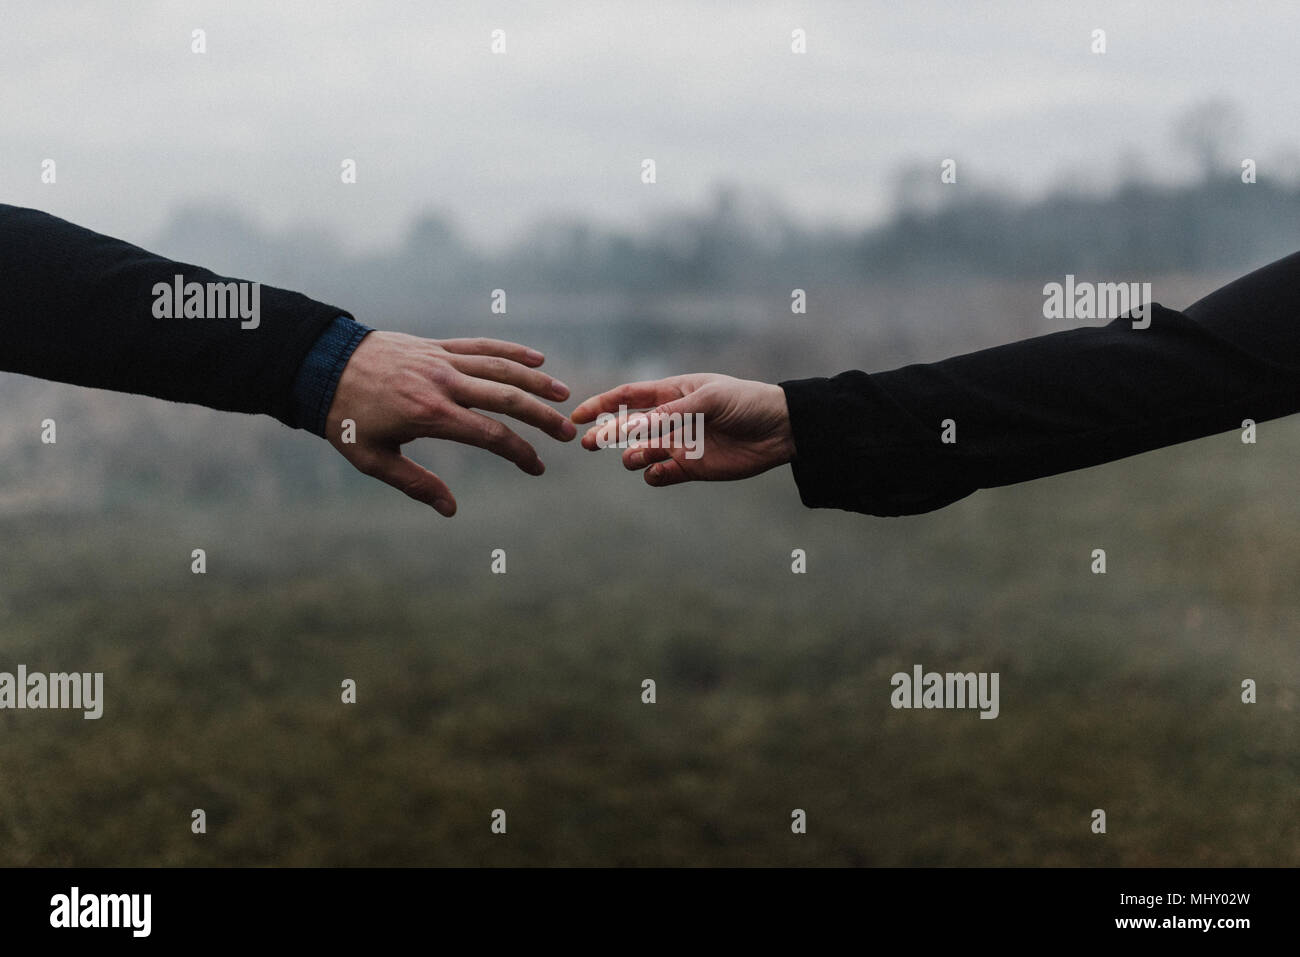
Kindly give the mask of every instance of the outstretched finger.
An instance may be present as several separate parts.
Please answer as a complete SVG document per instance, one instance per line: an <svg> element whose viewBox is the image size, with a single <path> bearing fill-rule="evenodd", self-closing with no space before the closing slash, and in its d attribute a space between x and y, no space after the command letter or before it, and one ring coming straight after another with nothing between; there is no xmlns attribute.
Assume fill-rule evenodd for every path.
<svg viewBox="0 0 1300 957"><path fill-rule="evenodd" d="M488 450L516 464L521 470L533 475L540 475L546 470L535 449L527 442L499 421L464 408L456 408L429 433L429 437L449 439Z"/></svg>
<svg viewBox="0 0 1300 957"><path fill-rule="evenodd" d="M558 401L569 399L570 390L564 383L546 374L512 360L497 356L463 355L458 354L449 359L452 365L463 374L481 379L512 385L541 397Z"/></svg>
<svg viewBox="0 0 1300 957"><path fill-rule="evenodd" d="M571 419L579 424L593 421L603 412L616 412L621 406L630 409L648 409L684 396L678 378L627 383L583 401L571 414Z"/></svg>
<svg viewBox="0 0 1300 957"><path fill-rule="evenodd" d="M635 471L655 463L671 459L672 455L672 449L666 445L661 446L645 446L626 449L621 457L624 467L630 471Z"/></svg>
<svg viewBox="0 0 1300 957"><path fill-rule="evenodd" d="M432 507L447 518L453 516L457 509L456 501L449 487L436 475L397 451L383 452L364 469L366 473L386 483L414 499Z"/></svg>
<svg viewBox="0 0 1300 957"><path fill-rule="evenodd" d="M663 487L683 483L691 480L679 460L670 459L650 466L644 473L645 481L650 485L656 487Z"/></svg>
<svg viewBox="0 0 1300 957"><path fill-rule="evenodd" d="M612 447L632 447L669 442L674 434L681 428L681 417L691 414L689 397L681 397L654 410L612 417L607 421L589 428L582 438L583 447L590 450ZM672 418L674 412L679 418Z"/></svg>
<svg viewBox="0 0 1300 957"><path fill-rule="evenodd" d="M544 355L538 350L512 342L479 337L444 340L439 340L438 344L448 352L463 355L475 355L498 356L518 362L531 367L540 366L544 361Z"/></svg>
<svg viewBox="0 0 1300 957"><path fill-rule="evenodd" d="M521 389L511 385L500 384L466 376L453 385L451 391L452 396L460 405L505 414L536 427L561 441L568 441L576 435L576 427L556 409L537 400Z"/></svg>
<svg viewBox="0 0 1300 957"><path fill-rule="evenodd" d="M589 451L611 447L617 447L621 439L622 430L625 426L625 420L612 418L605 422L591 427L584 433L580 444Z"/></svg>

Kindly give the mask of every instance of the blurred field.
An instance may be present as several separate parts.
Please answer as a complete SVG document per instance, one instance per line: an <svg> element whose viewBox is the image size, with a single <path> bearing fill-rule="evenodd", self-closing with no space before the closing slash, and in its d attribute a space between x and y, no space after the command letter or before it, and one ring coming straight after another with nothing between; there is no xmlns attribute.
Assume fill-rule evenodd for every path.
<svg viewBox="0 0 1300 957"><path fill-rule="evenodd" d="M272 423L11 379L12 394L75 396L100 409L135 408L134 424L106 439L89 413L62 417L57 447L13 441L0 530L0 669L105 671L106 710L99 722L60 712L0 711L0 865L323 865L450 864L1294 865L1300 862L1300 753L1296 736L1300 559L1299 420L1262 425L1256 447L1230 433L1116 464L977 495L929 516L890 520L801 508L787 469L741 485L655 490L575 446L544 451L550 472L534 481L478 453L416 448L459 492L462 514L450 523L351 473L325 444ZM1001 717L889 708L890 674L912 667L1001 672ZM104 448L95 495L52 500L37 493L77 484L69 466L98 438ZM1258 680L1259 704L1239 703L1242 678ZM190 574L191 548L207 549L208 575ZM807 549L809 574L790 574L790 550ZM790 834L790 809L808 811L808 835ZM1109 574L1089 573L1092 548L1107 549ZM508 574L489 574L491 549L507 550ZM207 810L208 834L190 834L190 809ZM493 808L508 811L508 835L488 832ZM342 679L358 681L358 704L339 703ZM1109 833L1090 834L1090 811L1105 808ZM644 677L657 680L658 704L639 702ZM184 434L168 437L148 423L183 423Z"/></svg>

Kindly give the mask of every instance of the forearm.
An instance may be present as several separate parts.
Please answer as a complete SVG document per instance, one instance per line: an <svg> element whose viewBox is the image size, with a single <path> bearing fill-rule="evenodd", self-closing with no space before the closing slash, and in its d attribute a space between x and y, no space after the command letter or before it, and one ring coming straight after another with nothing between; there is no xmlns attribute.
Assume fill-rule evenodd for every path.
<svg viewBox="0 0 1300 957"><path fill-rule="evenodd" d="M793 468L803 502L810 507L835 507L881 515L911 514L940 508L974 491L1078 469L1235 428L1246 418L1262 421L1300 411L1300 253L1253 272L1179 312L1153 304L1150 327L1136 330L1127 317L1104 326L1069 330L937 362L873 374L850 372L834 378L784 382L797 452ZM945 420L951 420L950 441L944 442Z"/></svg>
<svg viewBox="0 0 1300 957"><path fill-rule="evenodd" d="M205 405L222 410L269 414L292 426L313 427L302 419L305 403L295 400L295 381L304 358L334 319L348 313L297 293L268 286L259 286L257 323L239 318L157 317L158 283L174 288L175 278L201 284L238 282L193 265L176 262L35 210L0 205L0 369L54 380Z"/></svg>

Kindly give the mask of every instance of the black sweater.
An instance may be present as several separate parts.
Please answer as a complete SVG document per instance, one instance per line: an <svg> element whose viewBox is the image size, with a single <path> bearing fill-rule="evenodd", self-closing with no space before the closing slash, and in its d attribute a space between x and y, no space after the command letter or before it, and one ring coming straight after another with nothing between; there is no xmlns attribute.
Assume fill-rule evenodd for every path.
<svg viewBox="0 0 1300 957"><path fill-rule="evenodd" d="M238 318L157 318L154 313L156 282L172 285L178 273L189 283L235 282L198 266L174 262L122 241L89 230L39 211L0 204L0 369L80 385L143 394L231 411L269 414L292 426L307 425L296 421L292 392L298 367L321 333L346 311L313 300L298 293L264 285L260 287L260 317L256 328L245 328Z"/></svg>
<svg viewBox="0 0 1300 957"><path fill-rule="evenodd" d="M1299 252L1243 277L1179 312L1153 303L1150 327L1134 330L1129 319L1047 335L936 362L879 373L847 372L834 378L784 381L797 453L793 469L804 505L898 516L937 509L982 488L1010 484L1093 465L1300 411L1300 256ZM270 414L289 425L304 426L294 408L294 381L303 359L343 310L286 290L262 285L260 323L245 329L237 319L159 318L154 315L155 283L234 281L197 266L178 263L38 211L0 204L0 370L237 411ZM947 418L956 422L956 443L940 441Z"/></svg>
<svg viewBox="0 0 1300 957"><path fill-rule="evenodd" d="M832 507L885 516L930 512L984 488L1000 486L1086 467L1243 426L1243 420L1263 421L1300 411L1300 252L1230 283L1179 312L1153 303L1149 328L1136 330L1127 316L1103 326L1072 329L936 362L869 375L861 372L784 383L797 453L793 468L802 501L809 507ZM955 421L955 444L941 442L945 419Z"/></svg>

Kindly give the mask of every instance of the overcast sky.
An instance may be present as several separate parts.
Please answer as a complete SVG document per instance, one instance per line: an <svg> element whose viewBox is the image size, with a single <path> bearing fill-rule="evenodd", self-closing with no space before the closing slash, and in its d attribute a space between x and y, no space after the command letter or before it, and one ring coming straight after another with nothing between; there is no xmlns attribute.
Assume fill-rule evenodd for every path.
<svg viewBox="0 0 1300 957"><path fill-rule="evenodd" d="M1259 161L1261 178L1296 160L1300 134L1300 3L1161 2L1074 3L740 3L647 1L638 3L222 2L88 3L5 0L0 17L0 201L39 207L142 243L155 234L173 210L195 200L233 205L271 229L307 224L334 232L356 249L397 241L418 211L449 210L473 239L495 245L545 215L575 215L634 229L666 208L699 205L720 181L770 191L803 220L865 225L889 211L899 164L957 159L959 186L990 183L1030 196L1065 181L1085 188L1110 181L1135 151L1156 177L1179 178L1191 168L1170 137L1171 117L1206 97L1227 96L1245 115L1239 153ZM358 184L339 182L344 157L358 161ZM790 53L794 28L807 30L807 55ZM640 183L640 162L656 160L658 183ZM41 161L57 161L57 184L41 184ZM1106 30L1106 54L1089 52L1093 28ZM191 53L191 31L206 30L207 53ZM490 52L491 32L505 30L506 54Z"/></svg>

